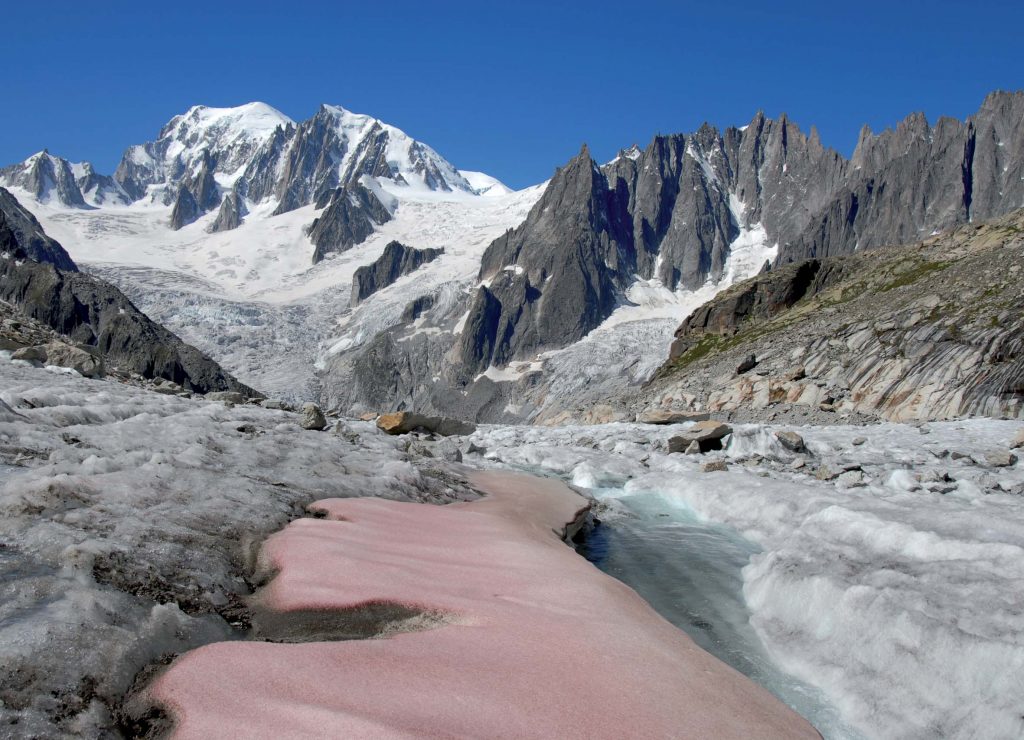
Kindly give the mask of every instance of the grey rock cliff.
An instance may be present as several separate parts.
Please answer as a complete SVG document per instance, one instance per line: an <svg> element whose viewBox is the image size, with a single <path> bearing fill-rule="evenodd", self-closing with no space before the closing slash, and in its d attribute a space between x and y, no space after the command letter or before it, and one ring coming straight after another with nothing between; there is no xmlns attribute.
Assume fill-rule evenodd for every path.
<svg viewBox="0 0 1024 740"><path fill-rule="evenodd" d="M784 239L778 262L845 254L877 246L905 244L959 224L1001 216L1024 205L1024 133L1020 124L1024 117L1024 93L994 92L987 97L977 113L964 121L942 117L932 126L922 114L910 115L894 129L875 136L865 127L849 165L846 180L803 232L790 239Z"/></svg>
<svg viewBox="0 0 1024 740"><path fill-rule="evenodd" d="M1019 277L1024 271L1024 209L984 224L963 225L914 245L790 264L732 287L692 313L679 328L672 355L653 382L639 394L641 408L659 404L720 414L729 413L745 419L782 415L786 418L824 420L879 418L894 420L959 418L970 415L1024 417L1024 296ZM746 374L734 373L739 359L754 354L758 365Z"/></svg>
<svg viewBox="0 0 1024 740"><path fill-rule="evenodd" d="M721 278L733 244L744 233L763 228L762 242L779 246L776 264L850 253L879 246L905 244L970 220L999 216L1024 205L1024 93L992 93L976 114L964 122L943 118L932 127L921 114L911 115L895 129L874 137L866 128L850 162L822 146L815 130L807 136L784 115L773 121L759 112L747 126L720 132L707 124L692 134L655 137L644 151L634 147L600 169L585 152L557 173L525 223L491 243L483 258L480 279L491 282L479 288L458 346L463 380L493 363L499 365L576 342L608 317L634 278L658 278L667 288L694 288ZM515 277L498 273L513 269Z"/></svg>
<svg viewBox="0 0 1024 740"><path fill-rule="evenodd" d="M356 305L374 293L392 284L402 277L414 271L424 264L429 263L443 254L444 249L414 249L393 240L388 244L380 257L371 264L358 268L354 274L351 301L351 305Z"/></svg>

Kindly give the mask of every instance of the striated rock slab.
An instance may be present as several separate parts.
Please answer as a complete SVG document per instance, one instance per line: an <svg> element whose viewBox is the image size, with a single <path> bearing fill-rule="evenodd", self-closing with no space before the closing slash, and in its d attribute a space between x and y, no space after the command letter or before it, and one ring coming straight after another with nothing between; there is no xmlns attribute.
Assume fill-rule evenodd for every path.
<svg viewBox="0 0 1024 740"><path fill-rule="evenodd" d="M217 643L183 655L148 690L151 700L170 710L177 738L219 737L243 727L265 738L305 735L349 737L621 737L818 738L814 729L765 690L700 649L683 633L656 614L634 591L593 567L559 539L588 503L560 482L507 473L474 473L472 482L489 495L473 503L436 507L374 499L321 501L318 506L328 518L298 520L268 541L261 555L261 566L278 574L256 597L257 625L269 625L272 637L319 641L307 644ZM380 635L389 639L320 641L328 637Z"/></svg>

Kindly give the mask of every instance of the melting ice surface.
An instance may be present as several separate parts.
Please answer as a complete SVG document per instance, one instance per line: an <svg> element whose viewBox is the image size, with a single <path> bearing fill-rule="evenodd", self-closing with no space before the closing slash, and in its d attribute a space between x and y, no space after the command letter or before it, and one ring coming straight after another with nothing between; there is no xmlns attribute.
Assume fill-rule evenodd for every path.
<svg viewBox="0 0 1024 740"><path fill-rule="evenodd" d="M554 428L485 426L473 438L493 463L560 476L609 502L606 535L593 556L713 653L756 678L811 719L827 738L1024 737L1024 463L1002 466L993 463L1021 428L1018 421L972 420L915 426L884 423L867 427L795 427L809 446L808 465L800 470L772 433L782 427L737 425L726 450L704 456L666 454L666 441L681 429L625 424ZM700 464L711 458L727 461L728 471L703 473ZM837 480L816 478L817 466L850 473Z"/></svg>
<svg viewBox="0 0 1024 740"><path fill-rule="evenodd" d="M632 587L661 615L688 634L702 648L764 686L809 720L827 740L853 739L863 737L844 724L823 693L785 673L771 660L749 622L750 612L743 598L742 570L760 549L727 526L700 520L691 509L655 492L625 495L623 489L595 489L591 491L601 502L615 501L614 513L593 530L581 552L607 573Z"/></svg>

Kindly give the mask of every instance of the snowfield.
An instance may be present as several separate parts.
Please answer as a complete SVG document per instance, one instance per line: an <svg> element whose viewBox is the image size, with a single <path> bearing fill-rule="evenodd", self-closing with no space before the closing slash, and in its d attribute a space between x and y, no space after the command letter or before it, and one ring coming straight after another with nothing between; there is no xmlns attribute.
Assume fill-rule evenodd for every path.
<svg viewBox="0 0 1024 740"><path fill-rule="evenodd" d="M883 424L869 427L795 427L810 447L803 470L790 467L795 456L778 443L770 426L737 426L726 451L699 456L664 453L673 429L627 424L559 428L497 427L482 429L473 438L494 464L558 475L606 500L653 495L703 520L728 525L760 549L742 571L743 593L754 628L772 659L786 672L820 690L852 731L818 726L827 737L913 738L972 737L1014 738L1024 735L1024 507L1023 466L994 467L985 461L986 452L1006 450L1021 424L992 419L929 424L923 431L908 425ZM818 465L840 472L846 467L861 469L825 482L806 471ZM727 472L702 473L699 466L710 458L727 460Z"/></svg>
<svg viewBox="0 0 1024 740"><path fill-rule="evenodd" d="M21 737L67 735L95 737L111 725L110 710L142 669L168 655L216 640L237 639L245 612L239 599L250 592L251 561L264 538L304 512L307 503L326 497L379 496L392 499L441 502L466 496L465 490L410 464L402 443L358 422L342 427L342 434L301 430L297 414L168 396L125 385L26 367L0 352L0 665L0 726Z"/></svg>

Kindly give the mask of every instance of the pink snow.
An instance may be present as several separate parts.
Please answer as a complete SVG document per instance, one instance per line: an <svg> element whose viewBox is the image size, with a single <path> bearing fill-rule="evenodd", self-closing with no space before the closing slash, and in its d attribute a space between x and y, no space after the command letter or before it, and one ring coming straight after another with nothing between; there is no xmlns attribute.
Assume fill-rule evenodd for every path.
<svg viewBox="0 0 1024 740"><path fill-rule="evenodd" d="M280 644L257 642L216 643L183 655L150 688L151 699L170 710L177 738L404 737L553 738L819 738L817 732L803 719L762 688L700 649L683 633L658 616L634 591L595 568L561 540L562 531L586 508L585 500L560 482L511 473L474 472L471 483L488 495L479 501L442 507L374 499L329 499L317 503L328 518L297 520L267 541L260 559L279 574L255 598L257 609L349 611L371 604L391 603L446 616L434 628L376 639Z"/></svg>

